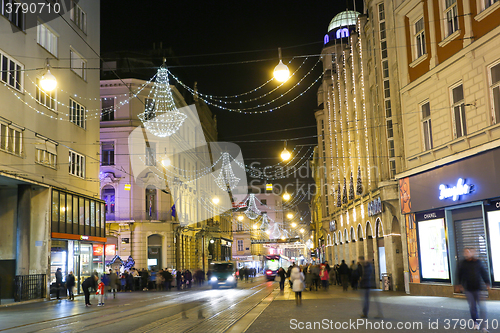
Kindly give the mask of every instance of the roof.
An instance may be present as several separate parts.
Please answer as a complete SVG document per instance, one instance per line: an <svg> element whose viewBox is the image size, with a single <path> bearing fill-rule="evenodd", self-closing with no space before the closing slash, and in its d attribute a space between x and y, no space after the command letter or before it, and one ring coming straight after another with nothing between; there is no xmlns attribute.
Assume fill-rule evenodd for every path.
<svg viewBox="0 0 500 333"><path fill-rule="evenodd" d="M328 32L329 32L339 27L343 26L356 25L358 16L362 14L356 11L348 11L350 10L339 13L335 16L331 21L328 27Z"/></svg>

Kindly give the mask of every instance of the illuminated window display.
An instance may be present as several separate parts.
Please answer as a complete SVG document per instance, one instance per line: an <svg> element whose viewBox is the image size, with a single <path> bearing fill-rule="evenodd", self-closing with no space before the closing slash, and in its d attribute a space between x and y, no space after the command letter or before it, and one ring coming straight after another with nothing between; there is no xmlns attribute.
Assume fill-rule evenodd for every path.
<svg viewBox="0 0 500 333"><path fill-rule="evenodd" d="M418 230L421 265L421 274L423 279L439 279L446 280L450 279L449 272L449 268L445 230L444 223L444 219L432 219L434 220L418 221Z"/></svg>
<svg viewBox="0 0 500 333"><path fill-rule="evenodd" d="M489 231L491 251L490 250L491 255L491 259L493 272L493 277L495 282L500 282L500 211L492 211L488 213L488 217Z"/></svg>

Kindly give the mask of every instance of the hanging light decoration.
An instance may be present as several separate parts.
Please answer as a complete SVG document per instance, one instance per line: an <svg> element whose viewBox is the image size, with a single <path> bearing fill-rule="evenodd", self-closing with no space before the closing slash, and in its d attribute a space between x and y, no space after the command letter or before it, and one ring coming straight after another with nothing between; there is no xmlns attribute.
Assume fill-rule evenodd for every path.
<svg viewBox="0 0 500 333"><path fill-rule="evenodd" d="M281 82L285 82L289 77L290 76L290 72L287 66L282 62L281 55L281 48L278 48L279 54L279 62L277 66L275 67L274 72L274 77L277 81Z"/></svg>
<svg viewBox="0 0 500 333"><path fill-rule="evenodd" d="M233 172L230 162L230 155L226 152L222 152L222 166L219 174L217 178L215 178L215 182L220 189L228 192L236 187L240 180L240 178L236 177Z"/></svg>
<svg viewBox="0 0 500 333"><path fill-rule="evenodd" d="M291 154L286 148L286 140L284 143L284 148L280 156L281 156L282 160L285 161L289 160L291 156Z"/></svg>
<svg viewBox="0 0 500 333"><path fill-rule="evenodd" d="M47 58L46 68L47 66L47 71L40 79L40 85L43 91L47 92L51 92L55 89L57 85L57 81L55 76L50 72L50 65L48 60Z"/></svg>
<svg viewBox="0 0 500 333"><path fill-rule="evenodd" d="M252 220L255 220L261 213L259 209L257 208L255 200L255 194L250 194L249 197L247 207L248 207L244 212L247 217Z"/></svg>
<svg viewBox="0 0 500 333"><path fill-rule="evenodd" d="M163 66L158 69L157 75L149 96L152 96L152 103L146 106L144 113L138 115L139 119L143 122L145 128L156 136L159 137L168 137L175 133L181 126L187 117L184 113L180 112L175 105L168 78L168 71L166 67Z"/></svg>

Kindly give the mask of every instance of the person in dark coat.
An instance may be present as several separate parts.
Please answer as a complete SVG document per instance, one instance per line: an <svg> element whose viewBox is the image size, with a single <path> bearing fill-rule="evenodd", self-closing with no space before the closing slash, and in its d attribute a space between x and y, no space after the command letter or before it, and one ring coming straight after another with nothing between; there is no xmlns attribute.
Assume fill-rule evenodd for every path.
<svg viewBox="0 0 500 333"><path fill-rule="evenodd" d="M184 275L185 279L186 287L190 289L192 285L192 283L193 277L191 272L189 271L191 270L186 270Z"/></svg>
<svg viewBox="0 0 500 333"><path fill-rule="evenodd" d="M182 272L179 270L177 270L176 275L176 282L177 290L181 290L182 284Z"/></svg>
<svg viewBox="0 0 500 333"><path fill-rule="evenodd" d="M362 272L360 281L359 285L362 290L363 300L363 306L362 311L361 318L367 318L369 310L369 306L370 290L374 288L374 272L373 265L369 261L365 261L364 257L360 256L358 259L362 266ZM383 318L380 302L379 304L378 300L375 294L373 299L377 308L378 314L377 318Z"/></svg>
<svg viewBox="0 0 500 333"><path fill-rule="evenodd" d="M349 268L345 262L345 260L342 260L341 264L338 269L339 275L340 273L341 282L343 289L343 291L347 291L348 287L349 279Z"/></svg>
<svg viewBox="0 0 500 333"><path fill-rule="evenodd" d="M56 295L58 300L60 299L59 294L60 296L60 290L62 289L63 285L63 281L61 268L57 268L55 275L56 280L55 285L56 283Z"/></svg>
<svg viewBox="0 0 500 333"><path fill-rule="evenodd" d="M98 289L97 288L97 284L98 278L97 274L93 274L85 280L82 284L82 288L85 296L85 303L86 307L87 307L91 306L90 299L90 293L89 288L91 288L94 290Z"/></svg>
<svg viewBox="0 0 500 333"><path fill-rule="evenodd" d="M464 249L464 259L459 263L457 278L459 289L464 291L468 302L471 317L474 322L474 330L481 330L481 324L486 322L486 310L482 304L481 293L484 284L487 290L490 291L490 279L486 270L480 260L477 259L475 249L469 248ZM483 331L487 333L487 328L483 326Z"/></svg>
<svg viewBox="0 0 500 333"><path fill-rule="evenodd" d="M72 271L70 271L66 278L66 286L68 293L68 299L72 301L74 300L74 296L73 289L75 286L75 276L74 276Z"/></svg>
<svg viewBox="0 0 500 333"><path fill-rule="evenodd" d="M279 284L280 288L280 291L284 291L286 277L286 273L284 269L281 266L278 271L278 275L280 278Z"/></svg>

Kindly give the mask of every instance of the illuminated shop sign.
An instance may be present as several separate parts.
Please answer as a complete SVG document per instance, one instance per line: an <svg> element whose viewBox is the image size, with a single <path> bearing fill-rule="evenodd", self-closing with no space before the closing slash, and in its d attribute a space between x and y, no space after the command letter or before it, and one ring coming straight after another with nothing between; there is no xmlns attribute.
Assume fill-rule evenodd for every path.
<svg viewBox="0 0 500 333"><path fill-rule="evenodd" d="M441 184L439 187L440 194L439 195L439 199L442 200L452 198L453 202L458 200L460 196L470 194L473 190L473 185L471 184L465 184L465 180L461 178L459 178L456 185L457 186L449 187L447 185Z"/></svg>
<svg viewBox="0 0 500 333"><path fill-rule="evenodd" d="M339 39L346 38L350 36L350 32L348 28L338 28L340 29L336 30L334 35L335 37L335 39ZM330 35L328 34L327 33L324 37L324 43L325 45L329 43L330 41Z"/></svg>

